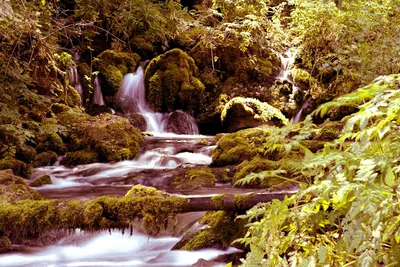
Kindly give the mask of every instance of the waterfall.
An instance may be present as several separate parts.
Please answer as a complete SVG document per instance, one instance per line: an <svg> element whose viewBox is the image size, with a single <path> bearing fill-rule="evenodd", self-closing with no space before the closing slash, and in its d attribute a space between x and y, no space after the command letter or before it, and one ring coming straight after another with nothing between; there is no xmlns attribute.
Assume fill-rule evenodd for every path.
<svg viewBox="0 0 400 267"><path fill-rule="evenodd" d="M303 111L310 105L309 101L306 100L302 105L300 109L296 115L293 122L295 124L299 123L303 118Z"/></svg>
<svg viewBox="0 0 400 267"><path fill-rule="evenodd" d="M105 105L105 103L102 94L101 88L100 81L97 75L94 80L94 89L93 104L101 106Z"/></svg>
<svg viewBox="0 0 400 267"><path fill-rule="evenodd" d="M147 131L155 133L162 133L171 132L179 134L200 134L194 118L188 114L182 111L175 111L168 114L155 112L151 109L146 101L146 95L144 81L144 71L142 66L139 66L135 73L129 73L125 75L121 84L119 96L121 107L124 113L138 112L144 117L147 123Z"/></svg>
<svg viewBox="0 0 400 267"><path fill-rule="evenodd" d="M69 69L68 73L70 84L75 88L82 98L82 94L83 92L82 87L82 83L81 85L80 79L76 66L71 66Z"/></svg>

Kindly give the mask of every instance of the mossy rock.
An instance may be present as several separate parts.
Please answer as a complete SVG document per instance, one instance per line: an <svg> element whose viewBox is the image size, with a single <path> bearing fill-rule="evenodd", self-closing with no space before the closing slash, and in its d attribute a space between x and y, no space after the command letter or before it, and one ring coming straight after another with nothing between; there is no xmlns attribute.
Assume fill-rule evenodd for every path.
<svg viewBox="0 0 400 267"><path fill-rule="evenodd" d="M52 184L52 181L50 176L48 175L43 175L37 178L29 184L32 187L38 187L49 184Z"/></svg>
<svg viewBox="0 0 400 267"><path fill-rule="evenodd" d="M68 106L64 104L60 103L54 103L51 107L51 111L55 114L57 114L71 110L71 107Z"/></svg>
<svg viewBox="0 0 400 267"><path fill-rule="evenodd" d="M88 150L96 152L99 156L99 160L107 162L131 159L139 155L141 145L143 144L143 138L140 132L130 124L128 119L109 114L102 114L96 117L82 116L77 116L73 114L61 114L60 117L63 123L69 122L73 124L73 129L70 135L70 142L69 146L72 151L81 150Z"/></svg>
<svg viewBox="0 0 400 267"><path fill-rule="evenodd" d="M81 150L77 151L71 152L67 152L65 156L61 162L62 165L69 166L74 166L78 165L94 163L99 161L99 157L97 153L93 151Z"/></svg>
<svg viewBox="0 0 400 267"><path fill-rule="evenodd" d="M58 156L54 151L46 151L48 152L43 152L38 154L35 159L33 163L33 167L50 166L54 164L57 160Z"/></svg>
<svg viewBox="0 0 400 267"><path fill-rule="evenodd" d="M120 85L122 81L124 75L131 72L134 72L140 60L140 56L138 54L132 53L119 52L111 50L106 50L97 56L93 62L95 70L99 71L99 77L101 81L101 85L103 96L115 96L118 94Z"/></svg>
<svg viewBox="0 0 400 267"><path fill-rule="evenodd" d="M141 185L135 185L126 193L124 197L143 197L147 196L160 197L166 197L168 194L162 191L160 191L153 187L149 187Z"/></svg>
<svg viewBox="0 0 400 267"><path fill-rule="evenodd" d="M268 104L252 98L235 97L228 102L225 106L221 114L221 121L225 126L228 132L234 132L241 129L248 128L256 127L262 125L270 125L281 126L286 125L288 121L286 117L277 109L273 107Z"/></svg>
<svg viewBox="0 0 400 267"><path fill-rule="evenodd" d="M36 191L30 188L27 184L24 179L18 176L14 175L12 171L8 170L0 171L0 203L9 202L13 203L20 200L33 199L42 199L41 195Z"/></svg>
<svg viewBox="0 0 400 267"><path fill-rule="evenodd" d="M145 36L141 35L136 35L131 39L130 44L138 54L147 58L151 58L156 52L156 50L151 41L146 40Z"/></svg>
<svg viewBox="0 0 400 267"><path fill-rule="evenodd" d="M204 84L198 79L198 69L193 59L180 49L173 49L152 60L147 67L145 75L146 90L148 102L152 105L155 110L162 112L171 112L175 110L182 109L192 115L196 114L202 105L203 94L205 89Z"/></svg>
<svg viewBox="0 0 400 267"><path fill-rule="evenodd" d="M231 245L234 240L245 235L245 230L244 223L239 220L235 221L235 214L224 211L218 211L216 212L209 212L199 221L200 227L195 228L186 232L182 238L173 248L174 249L188 250L192 251L207 248L211 248L224 249Z"/></svg>
<svg viewBox="0 0 400 267"><path fill-rule="evenodd" d="M14 158L8 157L1 160L0 161L0 170L4 170L11 169L15 175L22 176L20 177L26 178L30 178L32 173L30 166L23 162Z"/></svg>
<svg viewBox="0 0 400 267"><path fill-rule="evenodd" d="M2 253L10 251L12 247L10 239L6 236L0 236L0 253Z"/></svg>
<svg viewBox="0 0 400 267"><path fill-rule="evenodd" d="M237 169L232 182L235 184L241 179L245 178L248 175L252 173L258 173L263 171L279 169L279 165L274 161L266 159L262 159L258 157L256 157L251 160L246 160L237 166ZM261 181L257 179L257 180L253 181L249 184L238 184L238 186L259 186L263 183ZM281 179L277 182L281 182L282 180Z"/></svg>
<svg viewBox="0 0 400 267"><path fill-rule="evenodd" d="M42 152L53 151L57 153L59 155L64 154L66 150L66 148L61 138L57 133L53 132L49 132L41 135L38 138L38 144L36 148L37 152Z"/></svg>
<svg viewBox="0 0 400 267"><path fill-rule="evenodd" d="M179 175L173 179L172 183L176 188L181 189L193 189L204 186L209 187L214 186L217 180L216 177L211 169L207 168L196 168L198 169L193 169L186 171L183 175Z"/></svg>
<svg viewBox="0 0 400 267"><path fill-rule="evenodd" d="M261 147L265 139L269 134L268 129L258 128L251 128L235 132L237 133L226 134L221 137L217 143L217 146L214 151L212 155L212 165L219 167L237 164L245 160L250 160L256 156L262 154L262 150Z"/></svg>
<svg viewBox="0 0 400 267"><path fill-rule="evenodd" d="M25 145L21 147L18 147L17 149L16 158L26 163L30 163L34 160L37 155L36 149L31 146Z"/></svg>
<svg viewBox="0 0 400 267"><path fill-rule="evenodd" d="M80 105L82 101L81 98L81 97L74 87L69 85L68 84L65 88L64 86L64 90L60 91L59 96L59 100L64 103L68 106L72 107Z"/></svg>

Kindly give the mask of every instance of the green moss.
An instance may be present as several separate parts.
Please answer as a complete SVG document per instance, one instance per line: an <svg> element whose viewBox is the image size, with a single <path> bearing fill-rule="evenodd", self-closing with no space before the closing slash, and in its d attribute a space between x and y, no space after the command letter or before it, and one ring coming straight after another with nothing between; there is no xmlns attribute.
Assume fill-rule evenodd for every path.
<svg viewBox="0 0 400 267"><path fill-rule="evenodd" d="M119 161L133 158L139 155L140 147L143 143L143 138L140 132L130 124L128 119L108 114L102 114L95 117L81 116L72 112L67 112L59 115L60 121L66 125L73 125L70 136L70 143L69 145L71 150L83 150L92 151L97 153L100 161Z"/></svg>
<svg viewBox="0 0 400 267"><path fill-rule="evenodd" d="M301 140L301 145L305 146L308 149L312 152L314 153L318 151L319 150L323 149L326 142L327 141L313 140L303 140L302 142Z"/></svg>
<svg viewBox="0 0 400 267"><path fill-rule="evenodd" d="M53 132L49 132L41 135L38 138L38 144L36 148L37 152L42 152L53 151L60 155L65 153L66 148L61 138L57 133Z"/></svg>
<svg viewBox="0 0 400 267"><path fill-rule="evenodd" d="M33 167L50 166L54 164L57 160L57 156L58 157L56 153L52 151L47 151L49 152L43 152L37 155L33 163Z"/></svg>
<svg viewBox="0 0 400 267"><path fill-rule="evenodd" d="M146 70L145 77L147 91L146 91L148 100L157 111L167 112L171 112L175 110L180 109L187 111L192 115L196 114L202 105L203 94L205 87L198 77L198 70L193 59L180 49L173 49L152 60Z"/></svg>
<svg viewBox="0 0 400 267"><path fill-rule="evenodd" d="M19 147L17 149L16 158L26 163L31 163L37 155L36 149L31 146L23 145L25 146Z"/></svg>
<svg viewBox="0 0 400 267"><path fill-rule="evenodd" d="M226 195L222 194L218 195L216 195L211 198L212 201L214 205L217 209L223 209L224 205L223 204L224 200L226 197Z"/></svg>
<svg viewBox="0 0 400 267"><path fill-rule="evenodd" d="M192 233L185 234L181 241L175 245L174 249L191 250L197 250L205 248L216 248L223 249L229 246L233 240L237 238L242 234L244 235L244 232L240 225L234 222L234 214L228 212L222 211L215 212L209 212L198 222L202 225L207 227L202 227L202 230Z"/></svg>
<svg viewBox="0 0 400 267"><path fill-rule="evenodd" d="M268 129L256 128L252 128L239 131L235 133L223 135L217 143L217 146L213 152L212 157L213 162L212 163L213 166L224 166L236 164L241 162L245 160L249 160L253 158L257 155L261 154L260 146L262 145L264 140L269 134Z"/></svg>
<svg viewBox="0 0 400 267"><path fill-rule="evenodd" d="M240 210L241 209L245 210L249 205L248 204L249 200L251 200L254 196L254 194L244 195L246 194L235 194L234 197L234 204L236 208Z"/></svg>
<svg viewBox="0 0 400 267"><path fill-rule="evenodd" d="M135 35L131 41L130 42L131 45L135 50L136 51L142 55L146 55L149 56L153 55L156 51L151 42L145 39L145 36L141 35Z"/></svg>
<svg viewBox="0 0 400 267"><path fill-rule="evenodd" d="M226 127L228 132L232 132L236 131L240 129L254 127L259 126L264 124L269 125L283 126L287 124L288 120L279 110L268 104L252 98L235 97L228 102L224 107L221 114L221 120Z"/></svg>
<svg viewBox="0 0 400 267"><path fill-rule="evenodd" d="M258 157L256 157L249 161L247 159L237 166L237 170L233 178L233 183L234 183L252 173L257 173L268 170L275 170L279 168L279 165L274 161L273 161L266 159L262 159ZM258 186L260 185L260 181L258 180L253 182L250 184L245 185L247 186Z"/></svg>
<svg viewBox="0 0 400 267"><path fill-rule="evenodd" d="M31 187L38 187L49 184L52 184L52 181L49 175L44 175L42 176L41 176L36 179L32 182L30 184Z"/></svg>
<svg viewBox="0 0 400 267"><path fill-rule="evenodd" d="M160 191L153 187L148 187L141 185L134 185L125 195L125 197L143 197L148 196L161 197L165 197L166 195L167 194L161 191Z"/></svg>
<svg viewBox="0 0 400 267"><path fill-rule="evenodd" d="M22 176L20 177L26 178L30 178L32 173L31 170L30 166L23 162L14 158L8 157L1 160L0 161L0 170L4 170L11 169L15 175Z"/></svg>
<svg viewBox="0 0 400 267"><path fill-rule="evenodd" d="M317 136L316 135L315 139L320 140L325 140L330 141L334 140L338 138L344 126L344 122L326 122L328 123L324 124Z"/></svg>
<svg viewBox="0 0 400 267"><path fill-rule="evenodd" d="M99 157L97 153L92 151L80 150L78 151L70 152L66 153L66 154L61 163L62 164L68 166L74 166L78 165L94 163L99 161Z"/></svg>
<svg viewBox="0 0 400 267"><path fill-rule="evenodd" d="M11 250L11 243L10 239L6 236L0 236L0 253L3 253Z"/></svg>
<svg viewBox="0 0 400 267"><path fill-rule="evenodd" d="M0 204L7 202L15 202L19 200L28 199L39 199L41 198L40 194L36 191L31 189L27 184L24 179L20 177L15 175L9 170L0 171Z"/></svg>
<svg viewBox="0 0 400 267"><path fill-rule="evenodd" d="M102 81L102 92L104 96L113 96L117 95L122 79L124 75L130 72L134 72L140 60L140 56L138 54L132 53L119 52L111 50L106 50L97 56L97 58L93 61L94 65L94 69L100 72L99 76Z"/></svg>
<svg viewBox="0 0 400 267"><path fill-rule="evenodd" d="M172 185L173 184L177 188L193 189L199 187L204 186L209 187L214 185L217 180L214 174L211 169L207 168L200 168L196 169L192 169L185 172L184 175L179 175L173 179Z"/></svg>

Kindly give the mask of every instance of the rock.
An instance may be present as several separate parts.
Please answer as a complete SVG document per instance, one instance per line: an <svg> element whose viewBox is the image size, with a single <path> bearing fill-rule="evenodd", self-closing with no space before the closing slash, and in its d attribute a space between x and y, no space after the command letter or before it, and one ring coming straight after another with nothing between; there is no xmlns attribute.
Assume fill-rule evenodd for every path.
<svg viewBox="0 0 400 267"><path fill-rule="evenodd" d="M22 176L20 177L26 178L30 178L32 173L31 172L31 168L25 163L21 161L14 158L8 157L1 160L0 161L0 170L4 170L11 169L15 175Z"/></svg>
<svg viewBox="0 0 400 267"><path fill-rule="evenodd" d="M128 119L118 116L105 113L95 117L91 117L74 113L68 112L66 113L59 114L59 118L62 124L72 126L71 128L69 149L72 151L83 150L92 151L97 153L99 157L99 161L105 162L126 160L131 159L139 155L141 146L143 143L143 138L139 130L138 130L131 125Z"/></svg>
<svg viewBox="0 0 400 267"><path fill-rule="evenodd" d="M192 169L187 171L182 175L178 175L174 177L172 183L176 188L181 189L195 189L204 186L209 187L214 186L217 180L216 177L210 168L196 168L196 169Z"/></svg>
<svg viewBox="0 0 400 267"><path fill-rule="evenodd" d="M255 127L266 124L267 125L281 126L286 125L288 121L286 117L277 109L273 107L266 103L260 102L259 100L250 98L235 97L228 102L225 106L221 114L221 120L225 126L228 132L234 132L242 129Z"/></svg>
<svg viewBox="0 0 400 267"><path fill-rule="evenodd" d="M56 155L58 154L53 151L46 151L48 152L43 152L37 155L33 163L33 167L50 166L54 164L57 160L58 156Z"/></svg>
<svg viewBox="0 0 400 267"><path fill-rule="evenodd" d="M241 162L245 160L249 160L253 158L260 153L259 147L263 145L263 140L270 134L267 130L260 128L252 128L239 131L234 133L228 134L223 135L217 143L217 146L214 151L212 155L212 166L220 167L225 166L236 164Z"/></svg>
<svg viewBox="0 0 400 267"><path fill-rule="evenodd" d="M138 129L142 132L146 131L147 127L147 123L145 118L139 113L132 113L128 115L127 116L128 120L130 121L131 125Z"/></svg>
<svg viewBox="0 0 400 267"><path fill-rule="evenodd" d="M181 239L172 249L191 250L189 251L207 248L225 249L230 245L232 241L244 235L245 231L244 223L239 220L235 220L235 215L236 214L224 211L218 211L214 212L207 212L205 216L189 230L185 233Z"/></svg>
<svg viewBox="0 0 400 267"><path fill-rule="evenodd" d="M49 184L52 184L52 181L49 175L45 175L41 176L36 179L29 184L32 187L38 187Z"/></svg>
<svg viewBox="0 0 400 267"><path fill-rule="evenodd" d="M2 253L10 251L12 246L11 243L10 239L6 236L0 236L0 253Z"/></svg>
<svg viewBox="0 0 400 267"><path fill-rule="evenodd" d="M60 155L64 154L66 149L62 139L61 138L57 133L53 132L49 132L41 135L38 138L38 144L36 148L37 152L42 152L53 151Z"/></svg>
<svg viewBox="0 0 400 267"><path fill-rule="evenodd" d="M124 75L130 72L134 72L140 60L140 55L133 53L118 52L113 50L106 50L97 56L93 62L95 70L99 71L99 76L101 83L102 92L104 97L110 96L112 97L117 95L121 83Z"/></svg>
<svg viewBox="0 0 400 267"><path fill-rule="evenodd" d="M67 152L64 158L62 159L61 164L67 166L74 166L78 165L94 163L99 161L99 157L97 153L93 151L81 150L77 151L71 152Z"/></svg>
<svg viewBox="0 0 400 267"><path fill-rule="evenodd" d="M180 110L178 110L169 114L166 123L166 131L178 134L198 134L199 132L196 122L194 118L188 114Z"/></svg>
<svg viewBox="0 0 400 267"><path fill-rule="evenodd" d="M163 112L171 112L180 109L185 111L194 116L200 110L202 103L203 95L205 88L204 84L198 79L198 69L193 59L180 49L173 49L152 60L147 67L145 74L145 79L147 99L149 103L156 111Z"/></svg>
<svg viewBox="0 0 400 267"><path fill-rule="evenodd" d="M41 195L36 191L30 188L27 184L24 179L18 176L14 175L11 170L4 170L0 172L0 202L10 202L14 203L20 200L35 199L42 199Z"/></svg>
<svg viewBox="0 0 400 267"><path fill-rule="evenodd" d="M24 145L26 146L19 147L17 148L16 157L17 159L22 161L26 163L31 163L37 155L36 149L31 146Z"/></svg>

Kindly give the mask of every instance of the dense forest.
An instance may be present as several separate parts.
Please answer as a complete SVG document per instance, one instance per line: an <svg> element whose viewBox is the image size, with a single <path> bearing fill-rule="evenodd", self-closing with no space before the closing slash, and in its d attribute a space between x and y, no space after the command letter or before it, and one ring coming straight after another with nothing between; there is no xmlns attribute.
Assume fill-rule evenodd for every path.
<svg viewBox="0 0 400 267"><path fill-rule="evenodd" d="M400 132L400 0L120 0L0 0L0 252L8 253L14 244L21 244L26 239L40 238L46 232L73 232L76 228L91 232L112 229L129 229L137 218L141 219L142 231L157 236L176 214L202 209L183 198L130 181L123 182L133 188L125 195L62 200L43 196L35 189L55 179L49 175L37 175L38 168L60 164L73 170L75 166L96 163L115 163L136 159L150 148L153 129L146 113L165 114L164 131L186 135L201 134L208 137L199 139L195 145L213 145L212 162L201 167L181 165L166 186L175 190L214 187L220 183L241 189L255 188L261 192L292 192L265 202L255 195L213 195L210 211L199 222L209 226L177 243L176 248L187 250L234 246L244 250L241 266L399 266L400 259ZM129 76L139 82L145 94L125 92Z"/></svg>

